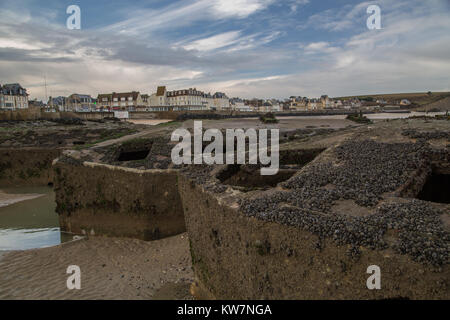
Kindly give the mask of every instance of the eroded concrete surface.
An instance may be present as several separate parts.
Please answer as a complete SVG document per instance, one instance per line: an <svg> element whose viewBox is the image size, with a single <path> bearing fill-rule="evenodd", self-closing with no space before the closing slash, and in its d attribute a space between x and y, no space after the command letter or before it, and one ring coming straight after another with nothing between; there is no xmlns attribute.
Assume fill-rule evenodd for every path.
<svg viewBox="0 0 450 320"><path fill-rule="evenodd" d="M225 167L192 166L181 171L180 189L191 246L194 269L199 282L199 295L230 299L242 298L335 299L430 298L445 299L449 298L449 227L443 221L448 219L449 211L448 203L437 203L417 199L428 178L435 173L448 174L450 126L446 120L413 119L384 122L329 134L291 141L280 148L292 152L300 149L325 148L323 152L287 180L268 190L244 190L222 183L218 178ZM380 266L383 274L383 290L369 291L366 286L366 268L374 264ZM448 189L448 183L439 187Z"/></svg>

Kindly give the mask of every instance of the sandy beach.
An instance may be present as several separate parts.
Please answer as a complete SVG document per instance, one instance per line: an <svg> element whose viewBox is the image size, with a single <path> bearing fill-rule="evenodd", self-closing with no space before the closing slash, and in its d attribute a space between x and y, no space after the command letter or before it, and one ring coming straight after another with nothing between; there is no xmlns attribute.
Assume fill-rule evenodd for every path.
<svg viewBox="0 0 450 320"><path fill-rule="evenodd" d="M193 277L188 239L186 233L176 236L156 241L146 242L140 240L98 237L65 243L55 247L22 251L0 252L0 299L164 299L193 299L189 292ZM78 265L81 270L81 290L67 290L66 281L69 276L66 272L68 265Z"/></svg>
<svg viewBox="0 0 450 320"><path fill-rule="evenodd" d="M43 196L42 194L14 194L4 193L4 192L0 190L0 208L3 207L11 205L15 203L16 203L37 198Z"/></svg>
<svg viewBox="0 0 450 320"><path fill-rule="evenodd" d="M141 124L146 125L153 126L173 121L174 120L166 119L129 119L126 121L136 124Z"/></svg>

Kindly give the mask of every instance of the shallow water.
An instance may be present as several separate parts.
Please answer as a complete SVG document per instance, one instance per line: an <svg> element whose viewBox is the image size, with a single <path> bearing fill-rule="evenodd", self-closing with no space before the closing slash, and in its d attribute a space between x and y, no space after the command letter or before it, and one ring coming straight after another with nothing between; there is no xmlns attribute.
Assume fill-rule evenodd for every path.
<svg viewBox="0 0 450 320"><path fill-rule="evenodd" d="M21 250L53 246L73 239L73 235L60 232L58 216L56 211L55 195L51 187L16 187L14 188L1 188L5 193L16 194L41 194L44 196L34 199L24 201L0 208L0 251Z"/></svg>
<svg viewBox="0 0 450 320"><path fill-rule="evenodd" d="M427 113L423 112L415 112L413 111L409 113L390 112L367 114L363 114L368 118L374 120L397 119L403 119L415 116L428 116L433 117L437 115L445 115L445 112L431 112ZM342 120L346 119L347 115L319 115L317 116L291 116L285 117L279 116L279 120L288 119L313 119L334 120ZM245 119L251 119L250 117Z"/></svg>

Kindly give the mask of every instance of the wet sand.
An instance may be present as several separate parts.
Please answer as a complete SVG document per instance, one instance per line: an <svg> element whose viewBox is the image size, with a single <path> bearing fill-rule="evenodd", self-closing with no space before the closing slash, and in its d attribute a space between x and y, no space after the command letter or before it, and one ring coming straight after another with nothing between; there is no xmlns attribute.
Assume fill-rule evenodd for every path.
<svg viewBox="0 0 450 320"><path fill-rule="evenodd" d="M0 190L0 208L4 207L20 202L33 199L44 196L43 194L14 194L4 193L4 192Z"/></svg>
<svg viewBox="0 0 450 320"><path fill-rule="evenodd" d="M113 238L90 238L62 244L55 247L22 251L0 252L0 299L193 299L189 292L193 278L187 233L156 241L146 242L138 240ZM78 265L81 270L81 290L67 290L66 281L69 276L66 272L68 265Z"/></svg>
<svg viewBox="0 0 450 320"><path fill-rule="evenodd" d="M136 124L140 124L153 126L156 125L173 121L174 120L164 119L129 119L126 121Z"/></svg>
<svg viewBox="0 0 450 320"><path fill-rule="evenodd" d="M323 119L316 117L308 117L300 118L296 117L288 118L278 117L279 122L275 124L264 124L259 119L255 118L222 119L220 120L202 120L202 125L204 129L216 128L229 129L241 128L245 130L250 128L261 129L265 128L270 129L279 129L282 131L290 131L298 129L340 129L352 126L357 126L361 125L349 120L336 118L337 119ZM187 120L182 123L182 127L187 128L193 128L194 120Z"/></svg>

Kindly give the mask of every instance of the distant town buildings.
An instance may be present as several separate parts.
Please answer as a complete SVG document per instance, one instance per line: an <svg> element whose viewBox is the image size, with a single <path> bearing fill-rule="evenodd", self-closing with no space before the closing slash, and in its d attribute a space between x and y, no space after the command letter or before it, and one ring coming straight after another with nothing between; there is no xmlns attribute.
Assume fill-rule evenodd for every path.
<svg viewBox="0 0 450 320"><path fill-rule="evenodd" d="M32 107L41 108L47 111L97 112L125 111L145 111L149 112L168 111L218 111L241 112L279 112L284 111L289 112L331 110L335 109L346 110L358 109L373 110L383 107L388 108L386 100L376 99L370 96L357 98L357 97L333 99L327 95L323 95L319 98L311 98L299 96L292 96L285 100L271 99L242 99L238 97L229 98L224 92L208 93L192 88L168 91L166 86L158 86L154 94L142 94L138 91L99 94L96 99L87 94L79 94L75 93L67 97L62 96L50 97L46 103L35 99L28 101L27 91L18 83L0 85L0 109L14 110ZM408 106L412 104L408 99L393 102L395 108Z"/></svg>
<svg viewBox="0 0 450 320"><path fill-rule="evenodd" d="M216 92L213 96L213 108L217 110L221 110L223 111L230 110L230 104L229 99L226 95L225 93L220 92Z"/></svg>
<svg viewBox="0 0 450 320"><path fill-rule="evenodd" d="M29 107L28 102L28 95L26 89L17 83L12 84L8 84L0 85L0 108L3 109L12 110L21 109L25 109Z"/></svg>
<svg viewBox="0 0 450 320"><path fill-rule="evenodd" d="M230 99L230 106L231 110L233 110L241 112L250 112L254 110L250 107L250 106L245 103L243 99L235 97Z"/></svg>
<svg viewBox="0 0 450 320"><path fill-rule="evenodd" d="M226 94L217 91L214 95L200 91L195 88L184 89L180 90L168 91L165 86L159 86L154 94L150 95L148 102L148 109L151 111L191 111L214 110L230 110L230 101Z"/></svg>
<svg viewBox="0 0 450 320"><path fill-rule="evenodd" d="M91 97L90 95L84 94L76 94L76 93L71 95L65 99L65 111L82 112L88 112L95 111L96 109L96 100Z"/></svg>
<svg viewBox="0 0 450 320"><path fill-rule="evenodd" d="M52 98L54 97L50 97L48 103L46 104L50 107L49 108L59 111L66 111L67 105L67 98L63 96Z"/></svg>
<svg viewBox="0 0 450 320"><path fill-rule="evenodd" d="M144 101L140 93L136 91L131 92L119 93L114 92L110 94L99 94L97 98L96 107L96 111L131 111L146 110L147 106L144 103ZM146 99L148 102L148 95Z"/></svg>
<svg viewBox="0 0 450 320"><path fill-rule="evenodd" d="M29 100L29 108L45 108L46 106L46 104L42 101L39 100L39 102L36 98L33 100Z"/></svg>
<svg viewBox="0 0 450 320"><path fill-rule="evenodd" d="M170 110L177 111L186 111L207 110L211 108L212 102L211 97L204 93L195 89L190 88L190 89L179 90L173 91L168 91L166 100L168 108L170 106Z"/></svg>

